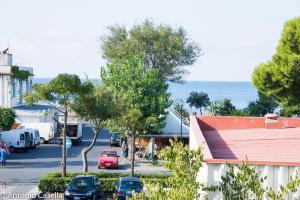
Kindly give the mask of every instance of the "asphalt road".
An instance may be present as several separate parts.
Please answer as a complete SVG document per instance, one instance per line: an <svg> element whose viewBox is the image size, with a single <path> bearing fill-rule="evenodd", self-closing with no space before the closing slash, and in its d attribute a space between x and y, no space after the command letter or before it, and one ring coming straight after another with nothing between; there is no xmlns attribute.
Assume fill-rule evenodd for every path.
<svg viewBox="0 0 300 200"><path fill-rule="evenodd" d="M35 187L38 181L41 176L48 172L55 171L60 171L61 153L61 146L57 144L44 144L37 147L37 148L26 153L21 152L19 153L14 153L10 154L5 167L0 167L0 193L1 195L1 186L2 188L2 193L4 189L1 184L6 183L6 192L17 193L28 193L31 189ZM93 136L92 129L88 127L84 127L83 142L77 146L73 146L68 150L67 155L67 171L82 171L82 166L81 149L84 147L89 145ZM101 150L109 147L109 140L110 136L107 131L102 131L99 135L96 143L93 149L88 153L88 157L89 171L100 171L97 167L97 162L99 154Z"/></svg>

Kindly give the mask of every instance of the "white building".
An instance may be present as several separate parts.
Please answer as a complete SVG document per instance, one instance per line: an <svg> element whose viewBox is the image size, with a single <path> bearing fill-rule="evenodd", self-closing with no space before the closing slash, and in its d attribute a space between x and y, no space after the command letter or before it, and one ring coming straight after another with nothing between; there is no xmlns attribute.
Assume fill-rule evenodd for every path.
<svg viewBox="0 0 300 200"><path fill-rule="evenodd" d="M33 69L29 67L19 67L19 70L24 70L29 72L29 76L27 80L19 80L14 78L12 74L13 62L13 55L7 52L9 50L4 50L6 51L0 52L0 107L13 107L17 106L25 104L24 103L23 99L24 95L31 91L32 87L32 85Z"/></svg>
<svg viewBox="0 0 300 200"><path fill-rule="evenodd" d="M202 148L203 156L203 165L199 173L198 180L206 186L217 185L221 182L221 178L226 172L226 163L239 164L247 159L250 164L254 165L263 177L268 176L263 185L272 188L275 192L279 191L281 185L285 185L289 182L289 178L294 176L300 172L300 118L284 118L280 117L273 119L261 117L232 117L210 116L201 117L191 116L190 123L190 149ZM208 200L223 200L221 192L208 192ZM294 199L300 197L300 187L295 194L290 194L287 199Z"/></svg>

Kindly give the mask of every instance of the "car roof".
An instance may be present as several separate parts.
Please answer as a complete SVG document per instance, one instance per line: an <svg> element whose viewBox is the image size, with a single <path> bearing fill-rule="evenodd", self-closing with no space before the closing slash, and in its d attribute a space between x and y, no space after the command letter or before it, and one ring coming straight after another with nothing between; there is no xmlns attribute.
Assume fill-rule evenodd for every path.
<svg viewBox="0 0 300 200"><path fill-rule="evenodd" d="M120 177L120 181L141 181L136 177Z"/></svg>
<svg viewBox="0 0 300 200"><path fill-rule="evenodd" d="M110 149L105 149L101 150L101 152L108 151L118 152L114 149L112 148Z"/></svg>

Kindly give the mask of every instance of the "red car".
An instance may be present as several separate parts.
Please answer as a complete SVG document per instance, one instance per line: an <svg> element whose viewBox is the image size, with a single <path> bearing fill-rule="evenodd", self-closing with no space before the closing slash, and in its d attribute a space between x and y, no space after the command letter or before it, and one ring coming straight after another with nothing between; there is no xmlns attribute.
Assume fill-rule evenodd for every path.
<svg viewBox="0 0 300 200"><path fill-rule="evenodd" d="M98 169L103 168L118 168L118 156L116 151L114 150L108 150L110 149L101 151L98 162Z"/></svg>

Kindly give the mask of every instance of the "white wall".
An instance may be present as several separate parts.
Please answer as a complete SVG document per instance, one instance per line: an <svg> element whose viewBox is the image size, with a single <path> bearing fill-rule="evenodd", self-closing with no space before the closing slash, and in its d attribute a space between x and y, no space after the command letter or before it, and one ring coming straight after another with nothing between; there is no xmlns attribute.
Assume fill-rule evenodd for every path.
<svg viewBox="0 0 300 200"><path fill-rule="evenodd" d="M289 177L294 177L299 171L299 166L288 166L266 165L256 165L256 169L261 175L263 177L267 176L264 186L273 188L274 191L278 191L280 189L280 185L285 185L289 182ZM206 185L217 185L221 180L221 176L226 174L226 164L210 164L204 163L204 164L199 173L198 180ZM220 192L208 192L208 200L222 200L222 196ZM297 193L289 196L288 200L296 199L295 198L300 196L300 188L299 186Z"/></svg>
<svg viewBox="0 0 300 200"><path fill-rule="evenodd" d="M171 133L173 134L180 133L181 129L181 122L180 118L179 118L171 111L169 111L169 115L168 113L166 120L166 125L161 131L164 133L170 134ZM184 124L182 124L183 128L182 127L182 131L184 135L188 135L189 133L189 127Z"/></svg>

